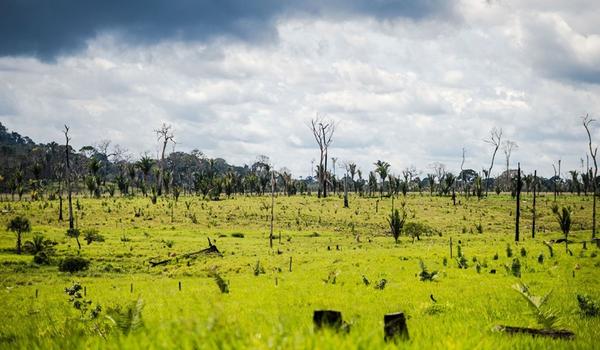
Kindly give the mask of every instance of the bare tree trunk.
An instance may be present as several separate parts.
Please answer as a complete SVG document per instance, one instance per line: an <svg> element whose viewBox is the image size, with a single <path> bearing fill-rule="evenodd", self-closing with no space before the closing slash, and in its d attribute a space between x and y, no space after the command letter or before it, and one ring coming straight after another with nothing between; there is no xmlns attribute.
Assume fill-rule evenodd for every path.
<svg viewBox="0 0 600 350"><path fill-rule="evenodd" d="M520 212L520 205L521 185L520 164L519 162L518 165L517 179L516 190L516 216L515 237L515 241L519 242L519 234Z"/></svg>
<svg viewBox="0 0 600 350"><path fill-rule="evenodd" d="M593 202L592 215L592 241L596 238L596 212L597 188L596 181L598 168L596 156L597 154L597 147L593 149L592 143L591 134L589 130L589 124L595 120L590 118L587 114L583 120L583 124L585 128L588 135L589 143L589 148L590 154L593 160L594 168L594 172L592 178L590 179L592 187ZM598 240L597 244L600 248L600 240Z"/></svg>
<svg viewBox="0 0 600 350"><path fill-rule="evenodd" d="M69 222L69 229L72 230L74 229L73 213L72 202L72 196L70 176L71 172L70 173L69 150L69 143L70 139L68 135L69 129L65 124L65 130L64 132L66 140L66 146L65 150L66 156L66 168L65 175L67 187L68 195Z"/></svg>
<svg viewBox="0 0 600 350"><path fill-rule="evenodd" d="M271 188L271 209L270 230L270 234L269 238L270 242L270 248L273 248L273 236L274 216L274 201L275 195L274 197L275 187L275 181L274 170L272 171Z"/></svg>
<svg viewBox="0 0 600 350"><path fill-rule="evenodd" d="M63 207L62 188L62 180L59 180L59 219L58 217L59 222L62 222L63 220Z"/></svg>
<svg viewBox="0 0 600 350"><path fill-rule="evenodd" d="M485 183L486 191L486 196L487 198L489 187L489 180L494 163L496 154L501 143L502 131L502 129L499 130L495 128L493 128L490 133L490 139L484 141L494 146L494 149L492 157L490 166L486 174L486 185Z"/></svg>
<svg viewBox="0 0 600 350"><path fill-rule="evenodd" d="M532 220L532 238L535 238L536 222L536 214L537 216L536 209L536 200L537 180L537 170L534 170L533 187L533 199Z"/></svg>
<svg viewBox="0 0 600 350"><path fill-rule="evenodd" d="M348 198L347 183L347 172L345 177L344 175L344 206L345 208L349 208Z"/></svg>

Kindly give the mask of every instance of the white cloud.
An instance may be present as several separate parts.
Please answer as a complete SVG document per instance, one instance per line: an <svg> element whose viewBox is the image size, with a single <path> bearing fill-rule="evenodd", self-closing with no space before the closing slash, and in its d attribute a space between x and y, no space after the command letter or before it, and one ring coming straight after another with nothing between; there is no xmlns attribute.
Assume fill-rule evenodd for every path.
<svg viewBox="0 0 600 350"><path fill-rule="evenodd" d="M135 156L147 150L155 155L157 147L153 131L163 120L174 125L179 150L199 149L212 157L222 157L235 164L252 163L258 154L269 155L277 167L287 166L298 176L307 176L311 159L319 157L307 123L319 111L339 122L330 154L346 161L356 161L366 174L378 158L390 162L395 173L412 164L427 172L428 164L439 160L455 171L459 168L462 147L467 148L467 166L478 170L488 166L490 149L483 141L492 126L504 127L506 137L520 144L511 161L520 161L525 169L552 175L552 160L563 159L563 169L579 168L579 159L586 156L585 133L578 118L588 112L596 116L600 110L600 84L580 74L598 72L600 53L600 40L593 26L582 23L574 24L574 7L557 4L542 10L542 3L464 1L459 7L463 22L431 20L416 21L404 19L379 21L367 18L339 19L282 18L277 24L278 42L258 45L220 40L203 43L165 41L153 46L131 46L107 34L90 41L86 51L57 59L57 63L44 63L28 58L0 58L0 117L7 126L38 141L61 141L61 126L70 124L75 145L80 146L107 138L130 149ZM583 16L585 22L593 17Z"/></svg>

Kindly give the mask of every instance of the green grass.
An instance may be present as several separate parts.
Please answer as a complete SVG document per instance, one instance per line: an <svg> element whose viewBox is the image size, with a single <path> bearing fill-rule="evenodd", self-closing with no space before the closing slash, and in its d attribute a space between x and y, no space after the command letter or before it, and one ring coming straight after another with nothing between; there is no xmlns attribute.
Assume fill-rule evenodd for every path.
<svg viewBox="0 0 600 350"><path fill-rule="evenodd" d="M407 221L422 222L440 231L442 236L422 237L418 242L404 236L395 245L385 218L391 211L391 199L350 197L350 209L344 209L341 197L319 200L315 196L277 197L275 212L275 239L273 249L269 249L269 197L238 197L209 203L196 197L181 197L177 203L162 198L153 206L149 198L79 199L83 209L76 211L79 228L97 228L107 241L88 245L82 240L82 256L92 260L91 269L77 274L59 273L56 266L35 266L31 256L14 254L15 234L0 230L0 308L4 317L0 327L0 348L59 348L229 348L393 348L383 341L383 314L402 310L407 314L410 340L397 346L419 349L427 348L462 349L485 348L595 348L600 319L580 316L575 295L584 293L600 301L600 251L589 242L585 251L580 243L569 244L574 255L567 255L563 245L555 245L552 259L542 241L562 237L551 211L552 196L538 197L538 237L531 239L531 196L523 196L521 242L514 244L514 201L508 196L494 196L481 201L459 197L462 205L452 206L450 198L413 195L396 198L396 207L404 200L409 212ZM86 287L87 297L106 309L142 298L144 328L124 336L115 326L100 335L93 322L81 322L63 290L77 280ZM540 295L553 291L549 304L561 317L561 326L577 333L571 341L500 334L490 331L495 324L537 327L525 301L510 287L520 280L528 284L533 293ZM65 236L67 222L57 223L58 201L48 202L2 202L1 225L19 213L31 218L33 229L58 242L53 260L78 253L75 241ZM570 238L578 242L591 238L591 197L559 196L559 204L573 206L573 228ZM322 308L339 310L351 325L350 334L313 331L312 311ZM224 256L176 259L184 253L206 248L208 236ZM419 282L419 259L432 271L440 271L435 282ZM217 270L230 285L230 294L222 294L209 272ZM460 270L455 258L459 242L470 267ZM511 276L510 266L515 256L521 261L521 279ZM149 268L150 258L164 259L175 258L171 264ZM375 282L385 277L388 282L384 290L374 289ZM253 275L257 260L265 268L265 274ZM454 259L449 258L449 237L453 237ZM337 274L335 285L325 282L330 274ZM513 258L506 257L506 244L512 245ZM108 324L103 312L97 324ZM362 282L363 274L372 282L368 287ZM293 260L293 272L288 272L290 256ZM482 223L483 234L477 233L476 225ZM545 255L543 264L538 263L539 254ZM143 215L136 217L134 213L141 208ZM522 246L528 254L521 258ZM481 265L479 274L474 259ZM231 235L242 232L244 238ZM438 303L429 300L432 293Z"/></svg>

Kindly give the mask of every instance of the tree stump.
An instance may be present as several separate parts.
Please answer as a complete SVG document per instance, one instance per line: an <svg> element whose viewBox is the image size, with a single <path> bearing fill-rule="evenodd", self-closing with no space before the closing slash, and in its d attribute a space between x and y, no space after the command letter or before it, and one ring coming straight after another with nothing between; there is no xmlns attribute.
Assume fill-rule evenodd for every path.
<svg viewBox="0 0 600 350"><path fill-rule="evenodd" d="M405 316L403 312L398 312L384 315L384 339L387 341L399 339L402 340L409 340L409 335Z"/></svg>
<svg viewBox="0 0 600 350"><path fill-rule="evenodd" d="M316 331L327 328L335 330L339 330L343 325L342 316L341 312L333 310L315 310L313 314L313 320L315 332Z"/></svg>

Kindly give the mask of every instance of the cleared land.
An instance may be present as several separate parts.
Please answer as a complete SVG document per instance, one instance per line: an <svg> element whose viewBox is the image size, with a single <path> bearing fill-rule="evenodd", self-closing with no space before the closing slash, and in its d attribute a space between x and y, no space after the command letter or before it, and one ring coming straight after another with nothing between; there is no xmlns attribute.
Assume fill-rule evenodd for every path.
<svg viewBox="0 0 600 350"><path fill-rule="evenodd" d="M576 296L582 293L600 301L600 252L594 244L571 243L572 255L566 253L564 244L553 244L553 258L544 242L563 237L550 206L555 202L549 193L538 198L538 231L536 239L531 238L531 195L523 194L520 243L514 244L515 202L509 195L494 196L481 200L458 197L456 207L448 197L411 194L394 199L397 208L405 201L409 221L424 224L432 235L423 234L418 241L403 235L397 245L389 234L388 219L392 199L350 197L350 209L344 209L341 197L318 199L314 196L276 197L274 248L269 248L270 197L240 197L205 202L196 197L180 197L178 202L160 198L155 206L146 198L77 198L80 207L75 209L79 229L96 228L106 241L87 244L82 236L81 256L92 260L88 270L72 274L59 272L56 263L66 256L77 255L76 240L65 236L67 222L58 222L58 201L2 202L1 226L19 213L31 219L32 229L57 242L52 266L32 264L32 255L15 255L15 233L0 230L1 325L0 348L230 348L375 348L394 347L383 340L383 314L402 310L406 313L410 339L397 345L412 348L503 348L597 348L600 317L582 317ZM525 282L535 296L553 291L547 306L559 317L558 325L576 332L574 340L556 340L520 335L512 336L491 331L495 325L539 327L524 298L510 287L519 281ZM571 241L580 242L591 238L591 197L560 195L557 203L573 207ZM134 302L141 298L143 327L125 333L105 319L108 310ZM316 309L338 309L351 327L350 333L314 332L311 313ZM86 287L86 297L102 307L99 318L84 322L63 290L77 282ZM207 247L209 237L224 256L182 256ZM419 280L420 260L439 275L432 282ZM222 294L214 278L215 271L229 284L229 293ZM513 276L513 259L519 258L521 278ZM466 260L467 268L459 268L458 245ZM150 267L149 261L174 259L166 265ZM453 239L453 255L450 259L449 238ZM24 241L32 239L33 233L24 234ZM507 257L507 245L513 253Z"/></svg>

